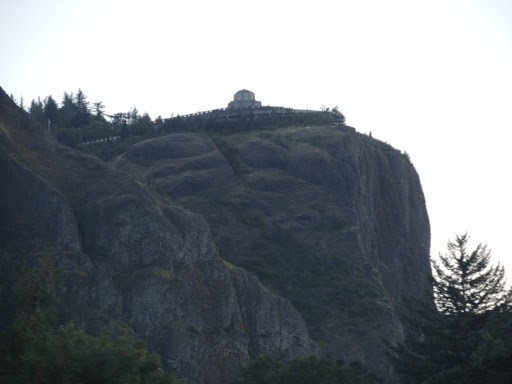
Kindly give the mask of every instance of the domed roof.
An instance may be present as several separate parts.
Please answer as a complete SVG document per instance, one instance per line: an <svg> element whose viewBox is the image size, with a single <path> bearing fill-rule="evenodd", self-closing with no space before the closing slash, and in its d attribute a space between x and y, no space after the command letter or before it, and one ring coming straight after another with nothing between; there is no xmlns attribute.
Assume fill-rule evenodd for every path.
<svg viewBox="0 0 512 384"><path fill-rule="evenodd" d="M261 102L255 100L255 94L251 91L243 89L235 93L233 101L228 104L228 108L236 108L257 107L261 107Z"/></svg>
<svg viewBox="0 0 512 384"><path fill-rule="evenodd" d="M234 97L234 101L245 100L255 100L255 94L251 91L244 89L241 90L235 93Z"/></svg>

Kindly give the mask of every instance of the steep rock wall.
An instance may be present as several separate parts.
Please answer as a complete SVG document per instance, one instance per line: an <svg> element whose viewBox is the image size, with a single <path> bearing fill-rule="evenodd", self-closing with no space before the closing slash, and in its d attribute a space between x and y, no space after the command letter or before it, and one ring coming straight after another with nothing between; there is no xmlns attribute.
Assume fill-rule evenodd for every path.
<svg viewBox="0 0 512 384"><path fill-rule="evenodd" d="M430 290L429 277L431 272L429 259L430 231L425 202L418 175L406 157L386 144L357 133L352 128L341 126L291 128L226 135L181 133L137 143L112 163L114 167L129 173L161 194L170 197L190 210L201 214L209 222L216 243L223 258L252 272L267 286L292 301L306 321L311 334L323 351L348 361L359 360L382 373L388 370L382 338L394 341L401 339L403 330L396 311L404 310L403 297L411 295L421 297Z"/></svg>
<svg viewBox="0 0 512 384"><path fill-rule="evenodd" d="M34 257L50 246L55 247L61 264L65 267L65 317L87 322L92 329L104 326L132 331L148 341L150 348L161 354L165 367L176 369L180 377L188 378L190 383L222 383L238 377L252 354L279 353L287 357L304 356L313 352L313 347L303 320L289 302L265 289L255 277L221 259L213 242L209 226L201 216L178 206L168 198L153 195L147 187L127 174L113 169L99 160L58 144L46 130L36 124L8 98L0 88L0 254L2 264L14 256ZM0 271L0 285L10 278Z"/></svg>

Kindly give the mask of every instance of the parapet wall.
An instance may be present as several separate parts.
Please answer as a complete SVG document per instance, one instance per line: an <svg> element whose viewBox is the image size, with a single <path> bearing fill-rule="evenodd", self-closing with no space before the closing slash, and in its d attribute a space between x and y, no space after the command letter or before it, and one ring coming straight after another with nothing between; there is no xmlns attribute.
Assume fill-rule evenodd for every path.
<svg viewBox="0 0 512 384"><path fill-rule="evenodd" d="M261 116L270 116L273 114L283 115L288 114L308 114L329 113L324 111L296 109L280 107L264 106L266 107L256 107L234 108L224 108L200 112L179 116L178 117L184 118L198 116L213 118L234 118L242 116L251 115L256 117Z"/></svg>

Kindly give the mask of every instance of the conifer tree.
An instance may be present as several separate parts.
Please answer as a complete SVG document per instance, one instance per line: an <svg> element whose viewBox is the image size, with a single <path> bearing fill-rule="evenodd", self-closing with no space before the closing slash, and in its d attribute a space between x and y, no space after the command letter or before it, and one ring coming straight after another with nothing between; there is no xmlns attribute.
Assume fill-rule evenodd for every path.
<svg viewBox="0 0 512 384"><path fill-rule="evenodd" d="M74 102L74 98L73 93L69 94L65 92L62 99L61 106L59 112L60 123L63 128L67 129L71 128L73 119L76 112L76 106Z"/></svg>
<svg viewBox="0 0 512 384"><path fill-rule="evenodd" d="M104 113L105 106L102 101L98 102L93 103L95 112L95 116L98 117L102 117Z"/></svg>
<svg viewBox="0 0 512 384"><path fill-rule="evenodd" d="M460 236L456 235L454 242L448 241L448 254L439 256L439 262L435 261L432 262L435 271L434 288L436 303L441 312L447 314L482 313L499 308L505 304L507 299L505 288L505 278L504 267L499 264L495 266L489 266L491 254L486 245L479 244L472 252L468 252L467 245L469 238L467 233Z"/></svg>
<svg viewBox="0 0 512 384"><path fill-rule="evenodd" d="M73 123L75 127L83 127L90 123L91 117L89 103L87 100L87 98L81 89L79 89L76 96L75 101L75 105L76 107L74 113Z"/></svg>
<svg viewBox="0 0 512 384"><path fill-rule="evenodd" d="M52 122L50 123L52 124L56 124L58 119L58 106L56 102L52 97L51 95L44 99L44 114L46 119Z"/></svg>
<svg viewBox="0 0 512 384"><path fill-rule="evenodd" d="M504 268L500 265L490 266L490 252L485 245L479 244L473 251L468 252L468 234L456 236L454 241L448 241L448 254L439 255L439 262L433 262L434 272L433 284L436 309L423 303L416 303L416 316L405 318L411 333L402 344L390 348L389 357L395 369L405 383L451 383L455 382L468 383L508 383L512 378L512 366L501 363L512 359L512 332L509 327L512 319L510 304L511 292L505 290Z"/></svg>
<svg viewBox="0 0 512 384"><path fill-rule="evenodd" d="M37 99L39 100L32 100L29 108L29 112L33 118L37 121L41 123L44 123L45 118L44 117L44 111L43 104L40 98Z"/></svg>

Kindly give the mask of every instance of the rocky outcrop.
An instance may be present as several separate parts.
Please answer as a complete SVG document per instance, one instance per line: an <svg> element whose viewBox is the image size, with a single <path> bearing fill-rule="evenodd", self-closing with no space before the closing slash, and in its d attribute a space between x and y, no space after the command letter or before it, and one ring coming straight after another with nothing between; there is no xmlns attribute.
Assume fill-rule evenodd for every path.
<svg viewBox="0 0 512 384"><path fill-rule="evenodd" d="M226 135L210 135L195 133L180 133L135 144L112 163L113 167L131 174L163 196L169 197L191 211L201 214L210 225L217 246L223 258L254 273L269 288L290 300L306 320L310 333L323 352L345 359L362 361L379 372L386 372L387 366L382 338L392 342L401 339L403 330L397 312L404 309L403 298L410 295L420 297L430 290L429 278L430 227L420 182L416 172L406 156L386 144L357 133L352 128L341 126L291 128Z"/></svg>
<svg viewBox="0 0 512 384"><path fill-rule="evenodd" d="M150 348L161 354L166 368L174 368L191 383L223 383L239 376L243 365L259 354L277 353L289 358L313 353L330 354L348 361L359 360L382 374L388 370L383 339L393 342L402 338L403 327L397 314L405 308L403 296L422 297L430 288L430 228L418 174L405 156L388 145L358 133L352 128L340 125L260 130L234 134L179 133L138 143L109 164L56 143L51 134L31 120L0 91L0 179L0 227L0 255L32 255L54 245L65 269L67 317L87 322L92 330L101 326L133 332L148 341Z"/></svg>
<svg viewBox="0 0 512 384"><path fill-rule="evenodd" d="M107 324L112 327L133 330L138 336L147 340L150 348L161 354L165 367L176 369L180 377L188 378L190 383L224 383L239 376L243 365L253 356L264 353L278 353L287 357L304 356L314 351L303 320L288 301L270 292L253 276L220 258L212 237L209 225L200 215L177 205L173 199L151 191L150 179L141 181L94 158L58 144L46 130L36 124L0 90L0 228L0 256L4 259L9 255L34 255L50 246L55 247L61 264L65 267L67 317L88 322L91 327ZM227 172L223 177L232 177L232 169L223 166L226 162L222 155L208 156L215 144L198 139L198 145L177 147L173 155L176 162L163 165L158 180L174 186L182 197L192 185L218 186L219 178L200 173L204 163L216 163ZM135 153L130 148L134 161L159 163L158 152L144 153L144 149ZM194 167L199 171L193 177L179 176L187 182L172 179L172 174L186 168L192 171ZM196 163L180 164L180 158L196 157ZM0 283L8 277L0 273ZM167 151L165 161L170 159ZM165 137L160 145L165 146Z"/></svg>

